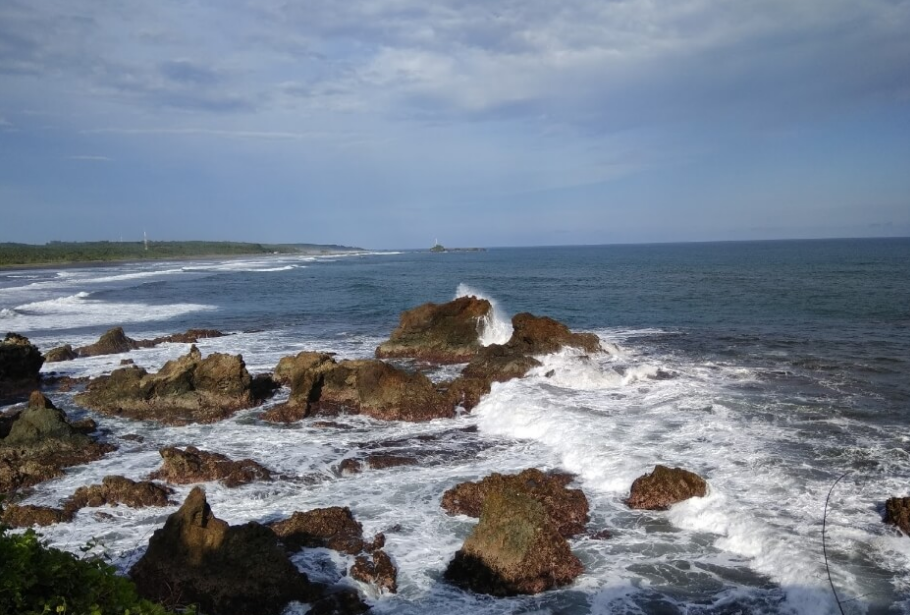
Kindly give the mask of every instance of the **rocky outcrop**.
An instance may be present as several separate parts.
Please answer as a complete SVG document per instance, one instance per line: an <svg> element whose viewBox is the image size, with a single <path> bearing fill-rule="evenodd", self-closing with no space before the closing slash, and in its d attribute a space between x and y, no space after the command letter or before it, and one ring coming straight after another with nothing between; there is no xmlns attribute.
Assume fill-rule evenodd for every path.
<svg viewBox="0 0 910 615"><path fill-rule="evenodd" d="M278 536L283 544L292 552L305 548L327 548L356 556L369 546L363 539L362 526L353 516L348 507L330 507L301 512L294 512L290 518L269 524L269 528Z"/></svg>
<svg viewBox="0 0 910 615"><path fill-rule="evenodd" d="M88 357L122 353L140 348L140 344L134 339L127 337L122 327L116 327L107 331L93 344L78 348L75 353L81 357Z"/></svg>
<svg viewBox="0 0 910 615"><path fill-rule="evenodd" d="M55 407L51 400L35 390L31 395L27 407L17 413L9 428L9 432L0 442L0 493L8 493L61 475L64 468L93 461L116 448L108 444L98 442L76 429L68 420L64 412Z"/></svg>
<svg viewBox="0 0 910 615"><path fill-rule="evenodd" d="M364 603L360 597L359 593L354 589L345 587L333 587L328 590L324 596L312 604L306 615L360 615L369 611L369 606Z"/></svg>
<svg viewBox="0 0 910 615"><path fill-rule="evenodd" d="M399 326L392 333L389 340L381 344L376 351L377 358L413 358L435 363L459 363L469 361L482 347L480 340L484 319L493 312L489 301L471 296L458 298L445 304L428 303L401 313Z"/></svg>
<svg viewBox="0 0 910 615"><path fill-rule="evenodd" d="M37 347L30 343L26 337L13 333L7 333L4 339L0 344L0 399L26 394L38 385L40 378L39 372L44 362L44 359Z"/></svg>
<svg viewBox="0 0 910 615"><path fill-rule="evenodd" d="M11 504L5 508L0 516L0 521L9 526L23 528L37 526L47 526L72 520L72 513L64 510L49 507L30 505L19 505Z"/></svg>
<svg viewBox="0 0 910 615"><path fill-rule="evenodd" d="M158 450L164 461L162 467L150 475L150 479L162 480L174 484L188 484L212 481L220 481L224 486L231 488L257 481L272 480L270 471L251 459L233 460L222 454L204 451L192 446L184 448L168 447Z"/></svg>
<svg viewBox="0 0 910 615"><path fill-rule="evenodd" d="M460 375L446 387L446 393L451 402L468 410L472 409L482 397L490 392L493 382L502 382L525 376L531 369L540 365L539 361L532 357L518 353L512 348L502 345L492 345L482 349L462 371Z"/></svg>
<svg viewBox="0 0 910 615"><path fill-rule="evenodd" d="M905 535L910 535L910 497L892 497L887 500L885 506L885 511L884 522L890 524L897 526Z"/></svg>
<svg viewBox="0 0 910 615"><path fill-rule="evenodd" d="M265 527L253 522L238 526L231 526L213 515L201 488L193 489L179 510L170 516L163 527L155 531L143 556L132 568L129 573L141 595L171 608L193 603L198 604L201 611L218 615L278 615L290 601L313 602L321 596L323 587L313 583L291 563L275 534Z"/></svg>
<svg viewBox="0 0 910 615"><path fill-rule="evenodd" d="M45 355L46 362L55 362L71 360L81 357L89 357L123 353L142 348L151 348L164 343L196 343L201 339L213 338L225 336L221 331L206 329L191 329L183 333L178 333L147 340L137 340L127 336L122 327L115 327L102 334L98 341L92 344L74 349L70 344L50 349Z"/></svg>
<svg viewBox="0 0 910 615"><path fill-rule="evenodd" d="M193 345L188 354L168 362L154 375L141 368L133 366L117 369L108 376L102 376L91 381L84 392L77 395L74 401L99 412L136 419L155 420L165 424L210 423L225 419L241 409L252 407L263 400L254 392L253 381L240 355L213 353L203 359L198 349Z"/></svg>
<svg viewBox="0 0 910 615"><path fill-rule="evenodd" d="M64 510L74 513L83 508L110 505L116 506L120 504L133 508L152 507L164 507L174 503L169 498L174 493L173 489L150 481L134 481L121 476L107 476L102 479L102 484L98 484L80 487L66 502Z"/></svg>
<svg viewBox="0 0 910 615"><path fill-rule="evenodd" d="M339 465L339 470L343 473L348 473L353 474L361 472L366 467L372 469L384 469L403 466L416 465L419 463L417 458L413 457L380 453L371 453L362 458L348 458L343 460Z"/></svg>
<svg viewBox="0 0 910 615"><path fill-rule="evenodd" d="M573 333L563 324L549 317L540 317L527 313L519 313L512 318L513 333L506 346L514 352L527 355L538 355L556 352L565 347L577 348L589 353L594 353L603 351L598 337L592 333Z"/></svg>
<svg viewBox="0 0 910 615"><path fill-rule="evenodd" d="M674 504L693 497L705 497L707 490L707 484L705 480L696 474L680 468L671 468L661 465L657 465L652 473L643 475L635 480L631 486L630 495L626 502L630 508L652 510L665 510Z"/></svg>
<svg viewBox="0 0 910 615"><path fill-rule="evenodd" d="M261 418L269 422L286 423L295 422L311 415L315 403L318 402L325 373L337 365L330 354L304 351L294 356L281 358L272 377L275 382L291 387L288 402L274 407L263 413Z"/></svg>
<svg viewBox="0 0 910 615"><path fill-rule="evenodd" d="M571 583L583 570L582 564L571 551L567 542L560 534L543 504L526 492L508 489L487 494L479 521L445 571L445 578L456 585L475 592L501 596L537 593Z"/></svg>
<svg viewBox="0 0 910 615"><path fill-rule="evenodd" d="M574 536L583 532L588 521L589 505L586 497L581 490L566 488L573 479L572 475L556 472L546 473L536 469L527 469L516 475L505 475L494 473L480 481L461 483L445 492L442 499L442 507L450 514L463 514L473 517L480 517L486 500L491 494L514 493L523 493L542 505L544 510L560 535L566 538Z"/></svg>
<svg viewBox="0 0 910 615"><path fill-rule="evenodd" d="M60 362L74 360L79 356L70 344L67 344L62 346L53 348L47 351L44 356L47 363Z"/></svg>
<svg viewBox="0 0 910 615"><path fill-rule="evenodd" d="M385 551L377 549L370 556L362 555L357 556L350 570L351 577L362 582L374 585L381 591L397 593L397 568Z"/></svg>

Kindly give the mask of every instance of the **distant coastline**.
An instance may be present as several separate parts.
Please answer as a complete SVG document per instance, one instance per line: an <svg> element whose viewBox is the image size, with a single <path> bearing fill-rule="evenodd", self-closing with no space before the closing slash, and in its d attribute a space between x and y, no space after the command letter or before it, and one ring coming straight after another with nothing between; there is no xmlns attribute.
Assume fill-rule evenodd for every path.
<svg viewBox="0 0 910 615"><path fill-rule="evenodd" d="M182 241L116 242L101 241L97 242L55 242L41 245L14 243L0 243L0 269L43 267L49 265L94 265L108 263L143 262L213 258L280 255L311 255L362 252L361 248L330 244L268 244L240 242Z"/></svg>

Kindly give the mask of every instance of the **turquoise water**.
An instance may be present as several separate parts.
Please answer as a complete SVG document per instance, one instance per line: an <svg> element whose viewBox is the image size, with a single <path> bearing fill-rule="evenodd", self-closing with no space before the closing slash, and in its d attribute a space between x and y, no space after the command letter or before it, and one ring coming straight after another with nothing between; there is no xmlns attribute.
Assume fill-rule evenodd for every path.
<svg viewBox="0 0 910 615"><path fill-rule="evenodd" d="M352 417L348 430L330 433L303 424L288 430L260 423L257 409L213 427L161 428L102 418L111 438L139 431L147 443L126 444L112 457L38 489L34 502L53 503L79 485L115 471L139 478L157 467L157 445L194 442L230 454L248 455L291 476L310 477L306 490L294 483L229 491L209 485L214 512L234 522L264 519L319 505L350 505L369 532L403 526L389 537L389 551L402 570L399 596L370 596L380 613L836 613L821 550L821 516L827 490L841 473L852 472L832 495L829 541L832 574L848 613L910 613L910 541L880 523L883 500L892 495L910 495L910 239L882 239L504 249L446 254L403 252L340 257L259 259L123 265L0 273L0 327L27 335L44 349L63 343L86 344L112 325L123 325L130 336L140 338L198 327L218 328L236 335L199 344L203 351L241 352L253 372L272 369L280 357L303 349L330 350L344 357L367 357L394 327L402 309L471 292L496 300L499 324L521 310L555 317L575 329L597 332L610 351L587 359L570 353L547 357L540 373L497 387L472 414L427 425L380 424ZM572 545L588 570L572 587L539 597L499 601L464 594L443 584L440 573L474 522L445 516L437 506L442 492L457 481L532 466L571 470L592 502L592 528L612 530L609 542L578 538ZM51 541L73 549L100 535L121 565L128 566L167 511L112 510L112 521L81 514L74 524L48 529ZM685 466L709 478L710 496L660 513L629 512L622 503L631 481L657 463ZM335 469L341 459L422 435L435 435L426 465L341 477ZM45 367L74 375L96 375L114 368L122 356L81 360ZM139 364L153 368L186 350L180 345L130 353ZM301 566L324 571L326 554L301 556ZM83 412L63 393L58 399L71 413Z"/></svg>

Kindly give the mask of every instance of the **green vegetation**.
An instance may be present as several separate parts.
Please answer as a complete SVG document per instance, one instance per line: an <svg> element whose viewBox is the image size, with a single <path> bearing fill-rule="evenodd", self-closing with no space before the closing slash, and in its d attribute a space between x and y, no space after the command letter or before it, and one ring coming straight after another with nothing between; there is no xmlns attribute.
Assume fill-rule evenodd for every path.
<svg viewBox="0 0 910 615"><path fill-rule="evenodd" d="M0 527L0 613L23 615L172 615L171 611L139 597L134 584L128 579L116 574L115 569L96 557L81 559L70 553L46 546L32 529L22 534L9 534L6 527Z"/></svg>
<svg viewBox="0 0 910 615"><path fill-rule="evenodd" d="M445 252L446 248L440 244L437 243L437 244L433 246L430 250L430 252Z"/></svg>

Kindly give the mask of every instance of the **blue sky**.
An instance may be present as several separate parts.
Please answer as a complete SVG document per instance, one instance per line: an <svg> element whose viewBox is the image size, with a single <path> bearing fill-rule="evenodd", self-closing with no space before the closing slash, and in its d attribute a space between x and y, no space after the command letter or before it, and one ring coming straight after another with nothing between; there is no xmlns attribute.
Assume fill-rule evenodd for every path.
<svg viewBox="0 0 910 615"><path fill-rule="evenodd" d="M343 243L373 248L427 247L437 237L445 245L487 246L910 235L910 0L652 0L582 1L252 0L196 1L4 0L0 5L0 241L139 239L145 229L151 238Z"/></svg>

